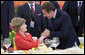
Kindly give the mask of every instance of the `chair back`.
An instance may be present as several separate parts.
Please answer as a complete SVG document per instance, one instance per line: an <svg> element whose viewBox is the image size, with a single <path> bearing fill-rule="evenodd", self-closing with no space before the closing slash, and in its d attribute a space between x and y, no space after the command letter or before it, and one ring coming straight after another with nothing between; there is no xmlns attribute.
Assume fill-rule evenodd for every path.
<svg viewBox="0 0 85 55"><path fill-rule="evenodd" d="M18 51L17 50L14 39L16 38L13 38L14 47L14 51Z"/></svg>

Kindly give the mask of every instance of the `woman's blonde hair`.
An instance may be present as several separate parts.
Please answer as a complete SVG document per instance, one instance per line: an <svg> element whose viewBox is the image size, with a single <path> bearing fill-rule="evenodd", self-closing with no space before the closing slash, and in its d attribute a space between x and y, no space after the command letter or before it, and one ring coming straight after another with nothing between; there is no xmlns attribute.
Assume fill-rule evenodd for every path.
<svg viewBox="0 0 85 55"><path fill-rule="evenodd" d="M12 29L16 32L18 32L23 23L27 22L26 21L24 18L16 17L14 17L11 22Z"/></svg>

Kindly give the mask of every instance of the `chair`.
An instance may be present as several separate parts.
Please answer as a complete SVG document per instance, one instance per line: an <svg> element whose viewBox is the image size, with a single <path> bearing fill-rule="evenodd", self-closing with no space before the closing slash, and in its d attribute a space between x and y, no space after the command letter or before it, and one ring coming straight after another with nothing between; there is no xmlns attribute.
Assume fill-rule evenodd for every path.
<svg viewBox="0 0 85 55"><path fill-rule="evenodd" d="M17 51L16 44L15 46L14 37L13 39L14 47L14 51Z"/></svg>

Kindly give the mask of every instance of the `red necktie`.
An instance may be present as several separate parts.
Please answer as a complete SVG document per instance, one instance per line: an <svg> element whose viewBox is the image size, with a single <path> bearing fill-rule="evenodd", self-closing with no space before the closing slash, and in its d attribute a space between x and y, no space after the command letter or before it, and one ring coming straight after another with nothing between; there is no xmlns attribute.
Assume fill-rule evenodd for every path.
<svg viewBox="0 0 85 55"><path fill-rule="evenodd" d="M34 9L32 4L31 6L31 10L33 14L34 17Z"/></svg>

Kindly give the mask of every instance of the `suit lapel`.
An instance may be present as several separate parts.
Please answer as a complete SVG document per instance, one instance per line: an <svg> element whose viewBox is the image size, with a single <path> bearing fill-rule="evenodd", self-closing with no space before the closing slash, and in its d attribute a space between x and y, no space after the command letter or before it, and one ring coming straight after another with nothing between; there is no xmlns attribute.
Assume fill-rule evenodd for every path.
<svg viewBox="0 0 85 55"><path fill-rule="evenodd" d="M37 20L35 19L37 15L37 5L35 3L35 9L34 13L35 11L34 16L34 20Z"/></svg>
<svg viewBox="0 0 85 55"><path fill-rule="evenodd" d="M52 20L50 19L48 19L48 25L49 23L48 27L53 31Z"/></svg>
<svg viewBox="0 0 85 55"><path fill-rule="evenodd" d="M75 7L78 13L78 5L77 1L74 1Z"/></svg>
<svg viewBox="0 0 85 55"><path fill-rule="evenodd" d="M56 17L55 20L59 17L60 17L59 9L57 9Z"/></svg>
<svg viewBox="0 0 85 55"><path fill-rule="evenodd" d="M37 13L37 5L35 3L35 17Z"/></svg>
<svg viewBox="0 0 85 55"><path fill-rule="evenodd" d="M78 13L78 4L76 0L75 5L77 6L75 6Z"/></svg>
<svg viewBox="0 0 85 55"><path fill-rule="evenodd" d="M60 10L58 8L57 10L56 17L53 24L53 28L56 29L57 29L57 28L59 25L62 15ZM56 25L57 25L57 26L56 27Z"/></svg>
<svg viewBox="0 0 85 55"><path fill-rule="evenodd" d="M35 4L35 11L34 15L35 13L34 17L35 23L36 21L36 24L39 19L35 17L39 17L37 15L39 11L38 8L39 8L37 4Z"/></svg>
<svg viewBox="0 0 85 55"><path fill-rule="evenodd" d="M29 6L26 2L25 6L26 4L25 9L27 12L26 11L27 15L34 17L33 16L32 11L31 11Z"/></svg>

